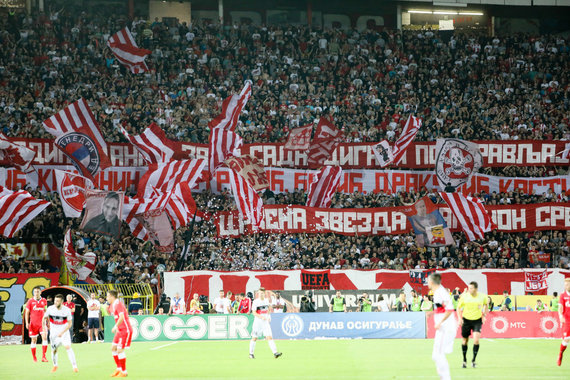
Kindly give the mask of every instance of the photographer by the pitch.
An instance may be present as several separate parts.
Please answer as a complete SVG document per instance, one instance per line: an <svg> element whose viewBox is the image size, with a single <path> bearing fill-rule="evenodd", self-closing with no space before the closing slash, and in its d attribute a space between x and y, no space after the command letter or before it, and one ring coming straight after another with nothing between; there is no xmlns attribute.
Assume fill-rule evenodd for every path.
<svg viewBox="0 0 570 380"><path fill-rule="evenodd" d="M302 312L315 312L316 310L314 299L312 291L307 290L305 293L301 298L300 306L299 311Z"/></svg>
<svg viewBox="0 0 570 380"><path fill-rule="evenodd" d="M362 297L359 298L359 304L361 313L362 312L371 312L372 310L372 302L369 298L369 297L368 293L363 293Z"/></svg>

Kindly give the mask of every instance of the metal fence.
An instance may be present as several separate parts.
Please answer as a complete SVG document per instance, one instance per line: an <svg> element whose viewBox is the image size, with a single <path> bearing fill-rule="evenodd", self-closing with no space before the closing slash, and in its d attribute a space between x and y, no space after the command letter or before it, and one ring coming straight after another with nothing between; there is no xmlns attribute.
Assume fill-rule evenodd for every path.
<svg viewBox="0 0 570 380"><path fill-rule="evenodd" d="M153 314L154 310L154 295L149 284L75 284L74 286L82 289L89 293L95 293L99 296L105 297L107 290L117 290L119 297L124 302L127 307L134 297L133 295L137 294L143 305L143 314Z"/></svg>

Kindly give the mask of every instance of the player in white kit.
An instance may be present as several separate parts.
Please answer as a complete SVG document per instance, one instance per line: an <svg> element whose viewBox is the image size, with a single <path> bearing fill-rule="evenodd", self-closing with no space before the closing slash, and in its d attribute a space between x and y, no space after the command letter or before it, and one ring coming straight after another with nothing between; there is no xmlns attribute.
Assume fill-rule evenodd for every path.
<svg viewBox="0 0 570 380"><path fill-rule="evenodd" d="M454 340L457 332L457 323L454 316L454 307L449 292L441 284L441 274L433 273L428 279L428 287L433 292L434 316L435 330L436 330L432 355L432 359L434 360L438 374L442 380L447 380L451 379L449 365L445 355L452 353Z"/></svg>
<svg viewBox="0 0 570 380"><path fill-rule="evenodd" d="M270 312L271 307L269 302L265 297L265 288L260 288L258 292L258 297L253 301L252 308L252 312L255 318L253 322L250 345L249 357L254 360L254 352L257 339L262 336L266 338L275 358L281 357L282 353L278 352L275 343L272 338L272 333L270 323Z"/></svg>
<svg viewBox="0 0 570 380"><path fill-rule="evenodd" d="M74 372L78 372L77 365L74 352L71 347L71 338L69 330L72 326L72 317L71 310L67 307L63 305L63 295L59 294L54 297L54 304L48 307L44 315L43 323L44 329L47 328L47 322L49 322L49 334L51 345L51 350L53 367L51 372L55 372L58 367L58 359L57 352L60 345L63 345L67 352L68 357L72 365Z"/></svg>

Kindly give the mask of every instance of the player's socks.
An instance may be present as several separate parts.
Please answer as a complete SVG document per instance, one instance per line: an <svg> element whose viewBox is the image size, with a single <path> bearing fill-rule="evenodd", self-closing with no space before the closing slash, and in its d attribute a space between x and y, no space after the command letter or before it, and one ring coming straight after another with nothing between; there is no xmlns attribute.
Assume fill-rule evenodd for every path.
<svg viewBox="0 0 570 380"><path fill-rule="evenodd" d="M57 367L58 357L57 351L52 351L51 355L52 357L52 362L54 367Z"/></svg>
<svg viewBox="0 0 570 380"><path fill-rule="evenodd" d="M35 361L37 361L36 352L36 346L35 344L31 344L31 350L34 362Z"/></svg>
<svg viewBox="0 0 570 380"><path fill-rule="evenodd" d="M118 354L118 358L120 367L122 372L126 373L126 356L124 352L122 352Z"/></svg>
<svg viewBox="0 0 570 380"><path fill-rule="evenodd" d="M562 358L563 358L563 354L567 347L567 343L566 345L564 345L565 341L563 341L560 347L560 350L557 362L558 367L559 366L561 366Z"/></svg>
<svg viewBox="0 0 570 380"><path fill-rule="evenodd" d="M463 345L462 344L463 361L465 364L467 361L467 356L468 348L467 344Z"/></svg>
<svg viewBox="0 0 570 380"><path fill-rule="evenodd" d="M251 340L250 343L249 351L252 356L254 353L255 348L256 344L256 341Z"/></svg>
<svg viewBox="0 0 570 380"><path fill-rule="evenodd" d="M73 368L77 368L77 365L75 356L74 352L72 348L70 348L67 350L67 354L69 359L71 363Z"/></svg>
<svg viewBox="0 0 570 380"><path fill-rule="evenodd" d="M121 370L120 362L118 356L118 354L117 353L113 353L113 358L116 364L117 368L117 370Z"/></svg>
<svg viewBox="0 0 570 380"><path fill-rule="evenodd" d="M276 344L275 344L274 340L269 340L268 343L271 350L273 354L276 354L277 352Z"/></svg>
<svg viewBox="0 0 570 380"><path fill-rule="evenodd" d="M439 355L435 358L436 368L441 380L449 380L451 379L449 365L444 355Z"/></svg>
<svg viewBox="0 0 570 380"><path fill-rule="evenodd" d="M42 342L42 357L45 358L46 356L48 345L47 339L46 341ZM43 359L42 361L44 361Z"/></svg>
<svg viewBox="0 0 570 380"><path fill-rule="evenodd" d="M478 344L474 344L473 347L473 358L472 362L474 363L476 359L479 349L480 345Z"/></svg>

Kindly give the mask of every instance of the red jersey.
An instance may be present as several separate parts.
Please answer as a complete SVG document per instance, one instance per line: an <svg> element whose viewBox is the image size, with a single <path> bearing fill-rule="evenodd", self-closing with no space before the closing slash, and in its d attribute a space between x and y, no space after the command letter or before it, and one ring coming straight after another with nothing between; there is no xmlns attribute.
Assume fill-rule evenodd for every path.
<svg viewBox="0 0 570 380"><path fill-rule="evenodd" d="M74 313L73 309L75 306L74 302L67 302L67 301L62 304L67 307L71 310L71 313L73 317Z"/></svg>
<svg viewBox="0 0 570 380"><path fill-rule="evenodd" d="M240 304L238 310L239 313L247 314L250 313L251 309L251 299L247 297L240 301Z"/></svg>
<svg viewBox="0 0 570 380"><path fill-rule="evenodd" d="M47 301L44 297L39 300L32 298L26 303L26 308L29 312L30 316L30 324L42 324L42 320L44 316L45 311L47 307Z"/></svg>
<svg viewBox="0 0 570 380"><path fill-rule="evenodd" d="M113 315L116 324L119 319L122 313L124 316L124 322L120 324L117 328L119 333L124 332L128 332L132 331L128 313L126 308L124 304L117 298L113 303L113 304L109 306L109 313Z"/></svg>
<svg viewBox="0 0 570 380"><path fill-rule="evenodd" d="M570 325L570 293L569 293L565 291L560 294L559 299L559 306L564 318L567 325Z"/></svg>

